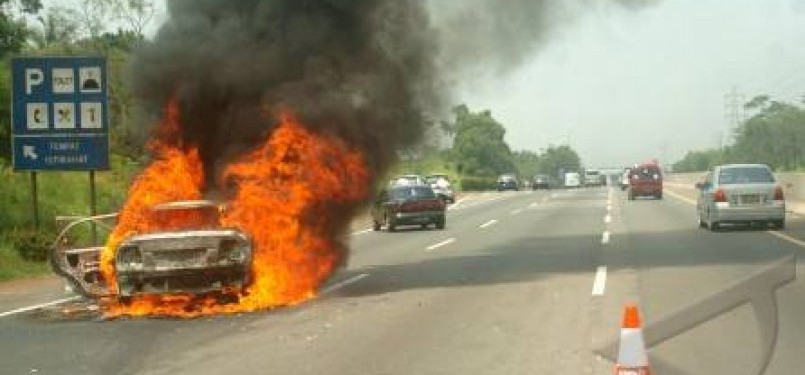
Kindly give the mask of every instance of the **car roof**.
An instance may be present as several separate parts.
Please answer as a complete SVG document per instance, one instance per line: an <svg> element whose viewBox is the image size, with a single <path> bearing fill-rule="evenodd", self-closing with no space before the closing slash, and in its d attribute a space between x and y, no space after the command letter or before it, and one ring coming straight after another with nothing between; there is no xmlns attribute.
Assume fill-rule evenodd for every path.
<svg viewBox="0 0 805 375"><path fill-rule="evenodd" d="M763 164L750 164L746 163L748 164L727 164L718 166L717 168L722 169L743 168L762 168L769 169L771 168L767 165Z"/></svg>
<svg viewBox="0 0 805 375"><path fill-rule="evenodd" d="M415 184L413 185L396 185L389 188L389 190L402 190L414 188L431 188L430 186L422 184Z"/></svg>
<svg viewBox="0 0 805 375"><path fill-rule="evenodd" d="M161 211L184 210L188 209L209 208L219 207L215 202L208 200L189 200L185 201L176 201L159 204L152 207L151 209L155 211Z"/></svg>

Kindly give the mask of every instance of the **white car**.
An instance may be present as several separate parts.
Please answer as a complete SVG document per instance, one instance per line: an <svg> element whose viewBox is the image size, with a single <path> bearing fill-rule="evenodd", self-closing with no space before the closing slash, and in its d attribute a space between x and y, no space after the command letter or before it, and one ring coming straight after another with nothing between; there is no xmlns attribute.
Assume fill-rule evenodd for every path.
<svg viewBox="0 0 805 375"><path fill-rule="evenodd" d="M783 189L776 181L771 170L768 166L760 164L734 164L714 167L708 174L705 181L696 184L699 194L697 201L697 208L700 227L716 231L726 224L746 223L753 224L772 225L778 229L783 229L785 225L785 203Z"/></svg>
<svg viewBox="0 0 805 375"><path fill-rule="evenodd" d="M423 177L419 175L399 175L401 176L396 176L389 181L389 187L402 186L417 186L428 185Z"/></svg>
<svg viewBox="0 0 805 375"><path fill-rule="evenodd" d="M443 174L432 174L425 178L429 186L433 189L434 193L448 203L455 203L455 194L448 176Z"/></svg>
<svg viewBox="0 0 805 375"><path fill-rule="evenodd" d="M581 187L581 178L579 173L573 172L567 172L564 176L564 186L568 188L576 188Z"/></svg>

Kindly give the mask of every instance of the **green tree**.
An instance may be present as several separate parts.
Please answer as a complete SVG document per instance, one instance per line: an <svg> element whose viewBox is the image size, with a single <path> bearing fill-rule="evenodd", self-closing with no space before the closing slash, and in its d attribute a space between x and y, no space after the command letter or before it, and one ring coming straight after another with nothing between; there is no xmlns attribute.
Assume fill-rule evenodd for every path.
<svg viewBox="0 0 805 375"><path fill-rule="evenodd" d="M551 176L556 176L562 171L578 171L581 167L581 160L578 154L569 145L563 145L559 146L551 146L543 152L540 158L540 165L539 169L540 173L547 174Z"/></svg>
<svg viewBox="0 0 805 375"><path fill-rule="evenodd" d="M781 170L794 170L803 165L805 154L805 111L797 105L770 100L763 96L758 96L747 104L746 108L759 110L756 114L747 120L736 130L735 141L729 158L736 162L755 162L764 163Z"/></svg>
<svg viewBox="0 0 805 375"><path fill-rule="evenodd" d="M526 150L516 151L512 154L516 170L521 178L529 178L541 172L541 158L537 153Z"/></svg>
<svg viewBox="0 0 805 375"><path fill-rule="evenodd" d="M78 33L81 28L80 23L80 14L74 9L59 6L49 8L44 14L37 17L39 24L39 28L32 34L32 40L36 49L45 50L59 46L64 47L74 43L77 39Z"/></svg>
<svg viewBox="0 0 805 375"><path fill-rule="evenodd" d="M453 108L454 122L447 128L454 129L455 137L452 152L452 157L455 163L460 166L462 174L481 176L490 176L514 171L514 165L510 148L504 139L505 135L505 128L493 118L491 112L487 110L472 113L466 105L461 105Z"/></svg>
<svg viewBox="0 0 805 375"><path fill-rule="evenodd" d="M0 0L0 58L5 58L11 54L19 52L23 48L27 41L31 31L25 21L23 15L33 15L39 12L42 8L41 0Z"/></svg>
<svg viewBox="0 0 805 375"><path fill-rule="evenodd" d="M673 164L672 168L674 172L682 173L704 171L709 169L716 165L722 164L725 160L725 153L720 149L709 149L711 150L694 151L690 151L680 160Z"/></svg>

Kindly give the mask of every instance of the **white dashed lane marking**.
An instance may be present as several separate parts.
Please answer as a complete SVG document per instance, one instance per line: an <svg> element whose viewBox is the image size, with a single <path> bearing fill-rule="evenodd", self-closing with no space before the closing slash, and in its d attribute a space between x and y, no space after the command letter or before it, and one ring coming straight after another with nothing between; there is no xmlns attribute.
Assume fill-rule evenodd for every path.
<svg viewBox="0 0 805 375"><path fill-rule="evenodd" d="M352 277L348 279L334 284L326 287L320 291L320 295L326 295L346 286L353 284L371 275L367 273L363 273Z"/></svg>
<svg viewBox="0 0 805 375"><path fill-rule="evenodd" d="M428 251L432 251L444 246L454 243L457 240L454 238L450 238L448 239L430 246L425 249Z"/></svg>
<svg viewBox="0 0 805 375"><path fill-rule="evenodd" d="M594 296L602 296L605 291L606 280L607 274L607 267L603 266L599 266L596 272L592 290L591 294Z"/></svg>
<svg viewBox="0 0 805 375"><path fill-rule="evenodd" d="M494 219L492 219L485 223L480 225L479 228L487 228L498 223L498 220Z"/></svg>

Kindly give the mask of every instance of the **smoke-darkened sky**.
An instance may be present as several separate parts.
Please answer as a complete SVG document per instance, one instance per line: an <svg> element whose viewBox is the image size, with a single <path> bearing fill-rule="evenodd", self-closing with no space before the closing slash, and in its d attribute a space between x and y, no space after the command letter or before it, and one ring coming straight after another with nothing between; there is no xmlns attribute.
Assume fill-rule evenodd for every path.
<svg viewBox="0 0 805 375"><path fill-rule="evenodd" d="M528 12L521 12L524 18L498 23L514 41L496 40L502 47L476 49L475 54L486 55L484 64L474 65L451 82L452 102L465 102L475 109L488 108L508 129L507 139L514 149L538 150L552 144L571 143L589 166L618 166L653 157L672 163L688 150L718 146L729 134L725 95L734 88L747 99L764 92L782 100L801 101L805 90L805 0L716 0L703 2L695 0L614 0L609 2L564 2L564 8L546 7L540 16L531 17ZM436 1L429 4L436 21L447 19L466 0ZM153 28L166 19L164 3L159 2L161 11ZM512 26L531 20L535 28L524 30ZM540 0L528 1L514 0L533 9ZM508 51L507 56L488 56L490 50ZM446 43L462 43L460 36L446 37ZM485 0L467 0L476 4Z"/></svg>
<svg viewBox="0 0 805 375"><path fill-rule="evenodd" d="M554 30L544 45L529 56L517 70L500 78L492 75L463 80L455 96L475 108L489 108L508 128L507 140L513 148L537 150L550 144L569 143L577 149L588 166L620 166L655 157L672 163L690 149L714 147L729 134L725 95L734 88L747 99L764 92L780 100L802 101L805 88L805 0L723 0L719 1L665 0L639 10L605 6L585 12L568 24Z"/></svg>

